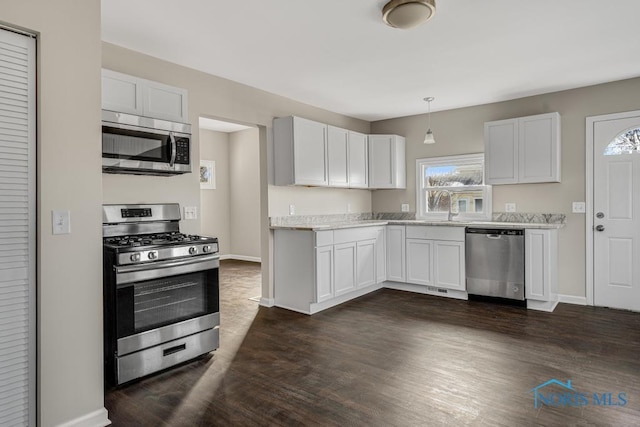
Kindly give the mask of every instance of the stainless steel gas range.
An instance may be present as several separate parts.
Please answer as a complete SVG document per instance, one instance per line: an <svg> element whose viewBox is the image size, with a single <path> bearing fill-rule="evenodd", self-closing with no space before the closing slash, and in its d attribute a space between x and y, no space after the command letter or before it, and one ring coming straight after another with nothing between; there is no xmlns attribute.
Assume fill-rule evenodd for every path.
<svg viewBox="0 0 640 427"><path fill-rule="evenodd" d="M219 259L217 238L181 234L179 229L180 209L179 204L142 204L138 205L103 205L104 268L103 275L104 299L104 334L105 386L109 388L175 365L217 349L219 345Z"/></svg>

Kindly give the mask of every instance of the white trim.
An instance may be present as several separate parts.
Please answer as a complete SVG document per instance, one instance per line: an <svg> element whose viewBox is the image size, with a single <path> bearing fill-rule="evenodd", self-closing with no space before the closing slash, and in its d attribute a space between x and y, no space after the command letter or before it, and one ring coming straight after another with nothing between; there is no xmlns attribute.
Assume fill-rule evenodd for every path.
<svg viewBox="0 0 640 427"><path fill-rule="evenodd" d="M587 299L588 298L584 297L569 295L565 295L559 294L558 297L558 302L561 303L580 305L584 306L588 305L587 303Z"/></svg>
<svg viewBox="0 0 640 427"><path fill-rule="evenodd" d="M422 187L423 182L422 167L424 163L428 163L429 166L448 165L454 164L458 165L475 164L481 163L483 167L483 176L481 185L458 187L431 187L432 190L444 190L452 192L470 190L482 190L484 200L482 213L458 213L455 217L459 219L478 220L491 220L492 214L492 195L491 186L484 184L484 153L476 153L472 154L458 155L416 159L415 163L416 167L416 219L447 220L447 212L437 212L433 213L422 212L422 208L426 202L425 197L426 189Z"/></svg>
<svg viewBox="0 0 640 427"><path fill-rule="evenodd" d="M594 305L594 254L593 231L593 219L594 215L593 208L593 192L594 188L593 184L594 174L594 127L596 122L607 121L639 116L640 110L626 112L586 117L586 125L585 156L586 160L585 169L585 197L586 204L585 239L586 243L585 254L586 301L586 305Z"/></svg>
<svg viewBox="0 0 640 427"><path fill-rule="evenodd" d="M468 300L468 293L464 291L445 289L446 292L439 292L435 290L430 290L429 288L440 288L442 287L419 285L415 284L390 281L385 281L383 284L384 288L402 291L431 295L441 297Z"/></svg>
<svg viewBox="0 0 640 427"><path fill-rule="evenodd" d="M226 260L230 259L243 261L247 261L252 262L261 263L261 259L260 257L256 257L240 255L228 254L224 254L226 255L220 255L220 260Z"/></svg>
<svg viewBox="0 0 640 427"><path fill-rule="evenodd" d="M527 299L527 309L548 312L553 312L559 302L558 300L552 301L542 301Z"/></svg>
<svg viewBox="0 0 640 427"><path fill-rule="evenodd" d="M86 414L64 423L57 425L57 427L102 427L106 426L111 425L111 421L108 418L108 412L104 407L93 412Z"/></svg>
<svg viewBox="0 0 640 427"><path fill-rule="evenodd" d="M260 299L259 304L260 306L267 307L274 307L275 303L275 299L271 298L264 298L264 297Z"/></svg>

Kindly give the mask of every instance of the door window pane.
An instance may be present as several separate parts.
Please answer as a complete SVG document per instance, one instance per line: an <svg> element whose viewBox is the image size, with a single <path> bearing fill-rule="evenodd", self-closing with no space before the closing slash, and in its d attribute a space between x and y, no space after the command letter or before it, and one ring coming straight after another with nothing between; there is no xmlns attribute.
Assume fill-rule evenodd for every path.
<svg viewBox="0 0 640 427"><path fill-rule="evenodd" d="M616 155L638 153L640 149L640 128L635 128L618 135L606 148L603 155Z"/></svg>

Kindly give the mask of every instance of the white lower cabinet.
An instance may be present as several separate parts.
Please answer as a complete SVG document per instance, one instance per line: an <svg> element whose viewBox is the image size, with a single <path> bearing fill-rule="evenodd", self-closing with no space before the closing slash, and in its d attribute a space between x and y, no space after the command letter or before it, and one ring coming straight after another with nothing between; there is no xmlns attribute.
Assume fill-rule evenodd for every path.
<svg viewBox="0 0 640 427"><path fill-rule="evenodd" d="M406 227L403 225L388 225L386 228L386 264L387 270L386 279L390 281L401 282L406 282L406 274L405 233Z"/></svg>
<svg viewBox="0 0 640 427"><path fill-rule="evenodd" d="M406 226L406 283L424 285L459 291L465 291L465 248L464 244L465 234L464 227L429 226Z"/></svg>
<svg viewBox="0 0 640 427"><path fill-rule="evenodd" d="M356 249L356 286L359 288L370 286L376 283L376 266L377 262L376 239L361 241L357 242Z"/></svg>
<svg viewBox="0 0 640 427"><path fill-rule="evenodd" d="M406 271L407 283L426 285L433 285L433 241L408 238L406 240L406 260L407 264Z"/></svg>
<svg viewBox="0 0 640 427"><path fill-rule="evenodd" d="M356 256L356 242L334 245L334 260L335 264L334 275L335 291L334 296L338 296L355 290L356 286L356 267L357 263Z"/></svg>
<svg viewBox="0 0 640 427"><path fill-rule="evenodd" d="M465 262L465 249L464 242L454 241L433 241L434 279L434 286L448 289L466 291Z"/></svg>
<svg viewBox="0 0 640 427"><path fill-rule="evenodd" d="M333 246L316 247L316 301L319 302L325 301L333 297L334 293L334 283L333 279L334 275L334 250Z"/></svg>
<svg viewBox="0 0 640 427"><path fill-rule="evenodd" d="M357 228L321 231L291 230L274 230L274 293L276 306L304 313L311 314L365 294L381 286L386 277L385 252L385 227L361 227Z"/></svg>
<svg viewBox="0 0 640 427"><path fill-rule="evenodd" d="M528 308L546 311L553 311L558 302L557 288L558 284L558 267L557 263L558 255L558 243L557 230L525 229L525 293Z"/></svg>

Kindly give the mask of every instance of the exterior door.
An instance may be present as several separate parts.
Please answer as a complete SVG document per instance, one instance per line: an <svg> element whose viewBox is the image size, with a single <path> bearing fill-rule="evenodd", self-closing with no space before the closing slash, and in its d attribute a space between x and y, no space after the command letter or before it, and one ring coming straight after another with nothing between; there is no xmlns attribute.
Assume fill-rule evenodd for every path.
<svg viewBox="0 0 640 427"><path fill-rule="evenodd" d="M638 114L618 115L609 120L605 117L593 124L594 169L593 174L593 233L594 305L640 311L640 264L638 260L640 256L640 111Z"/></svg>

